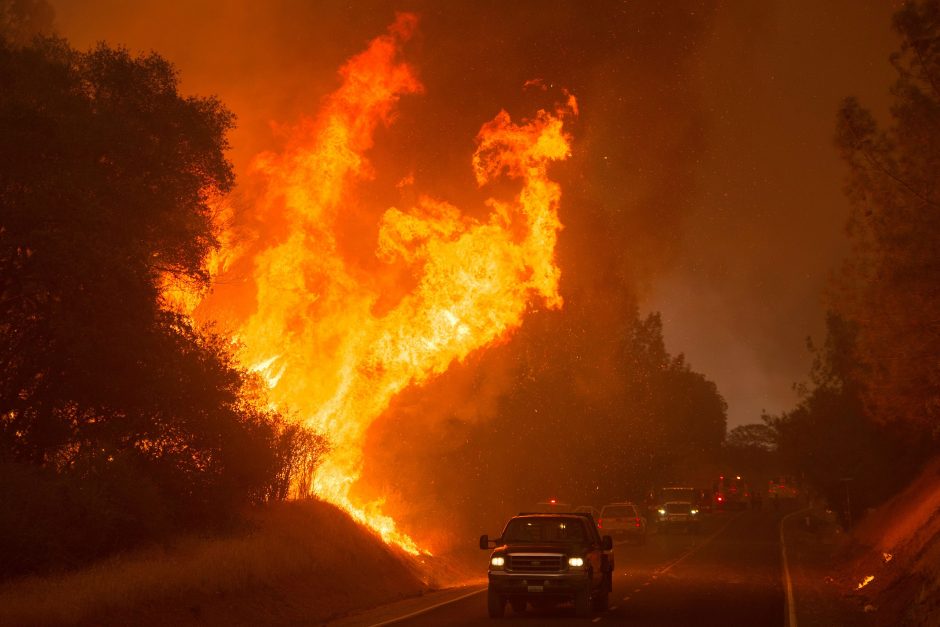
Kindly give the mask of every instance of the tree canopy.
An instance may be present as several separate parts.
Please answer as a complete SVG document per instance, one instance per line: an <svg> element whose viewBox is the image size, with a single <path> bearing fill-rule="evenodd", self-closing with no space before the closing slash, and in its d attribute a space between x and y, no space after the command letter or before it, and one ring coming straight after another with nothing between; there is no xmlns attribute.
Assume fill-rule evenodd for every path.
<svg viewBox="0 0 940 627"><path fill-rule="evenodd" d="M244 504L284 496L298 458L322 451L323 439L284 424L283 417L268 409L256 381L233 362L228 340L193 327L190 320L161 306L161 286L167 275L206 285L205 258L216 244L212 218L213 200L231 189L235 178L223 151L235 117L215 98L181 96L175 68L156 53L138 57L102 44L88 52L76 52L62 39L9 40L0 32L0 274L0 487L6 512L0 518L0 552L9 558L0 573L38 567L45 558L36 551L14 558L28 547L68 540L58 556L94 555L174 528L223 518ZM59 516L42 515L48 507L58 508Z"/></svg>
<svg viewBox="0 0 940 627"><path fill-rule="evenodd" d="M837 290L833 293L833 307L858 325L858 357L866 369L863 390L866 408L876 420L894 425L916 439L926 435L940 438L940 281L940 251L936 244L940 235L940 107L940 2L936 0L906 3L894 16L894 27L901 39L901 50L891 57L899 77L892 87L893 103L889 125L883 126L854 98L845 99L838 116L837 143L850 170L846 188L853 205L849 226L853 250Z"/></svg>
<svg viewBox="0 0 940 627"><path fill-rule="evenodd" d="M808 383L797 387L802 398L795 408L778 416L765 416L765 422L772 430L779 457L788 471L800 477L817 492L825 496L847 525L861 513L888 497L916 471L919 459L894 431L871 420L864 407L862 390L865 373L859 370L857 357L859 326L831 312L827 317L827 336L822 346L808 345L813 357Z"/></svg>

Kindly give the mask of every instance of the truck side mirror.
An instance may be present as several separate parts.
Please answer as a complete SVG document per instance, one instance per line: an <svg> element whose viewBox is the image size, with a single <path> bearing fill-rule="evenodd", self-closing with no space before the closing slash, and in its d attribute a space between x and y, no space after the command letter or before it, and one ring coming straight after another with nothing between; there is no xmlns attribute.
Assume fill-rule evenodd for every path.
<svg viewBox="0 0 940 627"><path fill-rule="evenodd" d="M479 545L480 549L485 549L483 550L490 548L489 546L489 542L488 535L485 534L480 536L479 541Z"/></svg>
<svg viewBox="0 0 940 627"><path fill-rule="evenodd" d="M602 541L601 545L603 550L613 550L613 541L612 536L606 535L602 537Z"/></svg>

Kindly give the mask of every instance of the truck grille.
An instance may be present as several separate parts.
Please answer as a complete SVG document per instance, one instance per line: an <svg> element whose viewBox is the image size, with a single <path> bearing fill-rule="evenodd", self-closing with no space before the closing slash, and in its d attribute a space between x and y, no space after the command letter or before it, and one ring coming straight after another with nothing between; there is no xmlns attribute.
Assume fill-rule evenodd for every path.
<svg viewBox="0 0 940 627"><path fill-rule="evenodd" d="M563 556L555 554L510 554L508 563L507 565L508 569L518 572L559 572L563 570Z"/></svg>

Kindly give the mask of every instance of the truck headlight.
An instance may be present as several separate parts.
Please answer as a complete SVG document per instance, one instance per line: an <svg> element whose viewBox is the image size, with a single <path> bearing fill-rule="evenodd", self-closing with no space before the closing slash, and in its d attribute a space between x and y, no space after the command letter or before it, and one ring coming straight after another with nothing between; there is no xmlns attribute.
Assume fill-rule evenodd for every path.
<svg viewBox="0 0 940 627"><path fill-rule="evenodd" d="M664 509L659 509L658 511L659 515L663 516L666 515L666 510Z"/></svg>
<svg viewBox="0 0 940 627"><path fill-rule="evenodd" d="M699 510L695 509L693 509L690 511L691 515L695 515L699 513Z"/></svg>
<svg viewBox="0 0 940 627"><path fill-rule="evenodd" d="M584 559L580 557L570 557L568 560L568 564L570 567L579 568L584 565Z"/></svg>
<svg viewBox="0 0 940 627"><path fill-rule="evenodd" d="M493 556L491 559L491 567L494 569L503 569L505 562L505 558L502 556Z"/></svg>

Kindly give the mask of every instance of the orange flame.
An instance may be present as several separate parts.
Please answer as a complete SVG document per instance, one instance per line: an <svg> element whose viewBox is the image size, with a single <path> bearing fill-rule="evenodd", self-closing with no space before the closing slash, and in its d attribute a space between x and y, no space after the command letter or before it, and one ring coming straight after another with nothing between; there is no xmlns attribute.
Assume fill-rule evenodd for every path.
<svg viewBox="0 0 940 627"><path fill-rule="evenodd" d="M297 412L301 420L328 436L334 448L314 476L314 493L348 510L355 518L412 554L420 552L416 544L379 511L381 503L359 504L350 499L350 489L360 476L365 432L399 391L445 371L454 360L463 360L470 352L504 339L521 324L526 308L540 301L552 309L562 306L554 251L560 224L557 213L562 190L547 175L548 164L569 157L569 139L563 130L563 119L577 108L572 95L554 112L539 111L533 119L517 125L504 110L481 128L471 166L481 187L501 176L521 181L521 191L510 202L489 199L490 217L485 221L471 219L451 204L423 196L412 210L388 209L381 218L376 255L387 264L406 264L419 279L415 288L382 314L374 312L383 285L342 258L334 226L355 184L371 176L367 154L378 126L389 123L394 106L402 95L420 93L423 88L410 66L397 60L401 45L415 29L416 17L403 13L389 29L341 68L342 86L326 99L316 118L301 125L282 154L262 154L256 163L267 184L264 197L252 210L256 218L284 220L286 228L276 241L265 241L250 263L255 309L236 329L242 361L268 381L272 403ZM235 254L224 237L222 259ZM211 317L203 307L196 317Z"/></svg>

